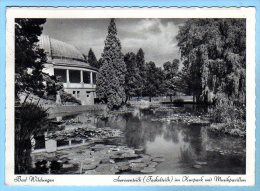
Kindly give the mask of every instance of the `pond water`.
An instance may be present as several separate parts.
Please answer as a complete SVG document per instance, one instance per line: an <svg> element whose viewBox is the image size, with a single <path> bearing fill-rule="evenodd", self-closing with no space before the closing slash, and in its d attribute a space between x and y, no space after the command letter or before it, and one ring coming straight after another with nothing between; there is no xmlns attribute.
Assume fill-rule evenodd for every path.
<svg viewBox="0 0 260 191"><path fill-rule="evenodd" d="M169 120L163 121L156 119L161 119L171 115L180 113L191 114L190 117L195 115L200 116L202 112L197 109L186 107L168 107L165 106L157 108L130 108L128 112L124 113L117 113L103 117L99 117L95 114L86 112L75 114L71 116L63 116L62 120L73 120L78 122L82 125L86 124L90 124L98 128L103 128L108 127L121 130L123 133L121 137L114 138L106 140L106 144L113 145L124 145L130 148L136 149L140 148L144 148L144 153L150 155L163 156L165 160L157 165L155 174L245 174L245 140L237 137L232 137L225 135L218 136L207 131L207 125L203 124L189 124L173 122ZM72 128L72 125L65 128ZM81 152L77 152L79 156ZM60 115L58 120L61 120Z"/></svg>

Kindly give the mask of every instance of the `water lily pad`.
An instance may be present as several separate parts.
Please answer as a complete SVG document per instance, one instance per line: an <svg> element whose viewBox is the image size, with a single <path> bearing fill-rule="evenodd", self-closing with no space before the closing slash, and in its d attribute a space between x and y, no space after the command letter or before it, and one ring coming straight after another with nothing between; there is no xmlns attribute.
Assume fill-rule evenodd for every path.
<svg viewBox="0 0 260 191"><path fill-rule="evenodd" d="M142 170L140 171L143 173L148 173L146 174L151 173L152 173L156 171L156 169L151 167L146 167Z"/></svg>

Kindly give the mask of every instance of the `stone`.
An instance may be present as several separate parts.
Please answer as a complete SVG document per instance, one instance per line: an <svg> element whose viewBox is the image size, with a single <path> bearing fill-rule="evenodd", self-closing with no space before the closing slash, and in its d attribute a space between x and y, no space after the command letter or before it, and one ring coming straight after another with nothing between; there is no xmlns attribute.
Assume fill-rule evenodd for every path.
<svg viewBox="0 0 260 191"><path fill-rule="evenodd" d="M104 164L110 163L110 160L112 159L108 158L103 158L102 160L101 158L101 163Z"/></svg>
<svg viewBox="0 0 260 191"><path fill-rule="evenodd" d="M195 161L196 164L201 165L207 165L207 162L201 161Z"/></svg>
<svg viewBox="0 0 260 191"><path fill-rule="evenodd" d="M199 169L203 166L197 164L192 166L195 167L193 168Z"/></svg>
<svg viewBox="0 0 260 191"><path fill-rule="evenodd" d="M75 165L70 163L68 164L63 164L63 166L61 167L66 168L73 168L74 166Z"/></svg>
<svg viewBox="0 0 260 191"><path fill-rule="evenodd" d="M103 150L105 147L105 145L101 144L96 144L95 146L91 147L91 149L96 151Z"/></svg>
<svg viewBox="0 0 260 191"><path fill-rule="evenodd" d="M144 174L152 173L156 171L156 169L151 167L145 167L142 171L141 169L141 173L146 173Z"/></svg>
<svg viewBox="0 0 260 191"><path fill-rule="evenodd" d="M116 162L117 168L118 170L123 171L130 170L130 167L129 162L118 162L117 164Z"/></svg>
<svg viewBox="0 0 260 191"><path fill-rule="evenodd" d="M145 168L146 166L147 168L147 164L143 163L131 163L130 166L132 171L139 172Z"/></svg>
<svg viewBox="0 0 260 191"><path fill-rule="evenodd" d="M154 168L159 164L156 162L151 162L148 166L149 167Z"/></svg>
<svg viewBox="0 0 260 191"><path fill-rule="evenodd" d="M153 163L154 162L158 162L158 163L166 161L164 160L166 159L159 157L154 157L156 158L152 158Z"/></svg>
<svg viewBox="0 0 260 191"><path fill-rule="evenodd" d="M105 174L103 175L108 174L115 174L119 172L119 170L118 170L116 165L114 164L101 164L94 170L99 174Z"/></svg>
<svg viewBox="0 0 260 191"><path fill-rule="evenodd" d="M92 170L96 168L98 166L95 164L90 164L86 165L82 165L82 169L85 170Z"/></svg>
<svg viewBox="0 0 260 191"><path fill-rule="evenodd" d="M94 170L87 170L87 172L86 170L84 174L91 175L99 174Z"/></svg>
<svg viewBox="0 0 260 191"><path fill-rule="evenodd" d="M137 148L139 149L134 149L134 150L136 154L140 154L144 153L144 149L142 148Z"/></svg>
<svg viewBox="0 0 260 191"><path fill-rule="evenodd" d="M90 164L96 161L95 160L94 158L87 158L84 160L84 164Z"/></svg>
<svg viewBox="0 0 260 191"><path fill-rule="evenodd" d="M135 158L139 156L138 155L133 153L126 153L122 154L123 159L124 158L129 158L127 159L131 158Z"/></svg>
<svg viewBox="0 0 260 191"><path fill-rule="evenodd" d="M139 163L143 162L142 158L137 158L139 159L134 159L128 161L131 163Z"/></svg>

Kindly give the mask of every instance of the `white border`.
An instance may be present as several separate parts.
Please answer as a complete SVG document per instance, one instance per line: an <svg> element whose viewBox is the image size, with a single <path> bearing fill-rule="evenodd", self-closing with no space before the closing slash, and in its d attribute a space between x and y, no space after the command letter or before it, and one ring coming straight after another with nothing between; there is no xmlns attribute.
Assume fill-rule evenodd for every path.
<svg viewBox="0 0 260 191"><path fill-rule="evenodd" d="M6 178L6 184L11 185L100 185L141 185L145 186L150 185L209 185L242 186L255 184L255 8L252 7L234 8L148 8L71 8L59 7L61 8L48 8L36 7L32 8L24 7L13 7L7 9L6 32L6 156L5 172ZM220 175L223 179L228 177L235 178L241 177L247 182L219 182L215 181L207 182L174 182L169 183L151 182L143 182L147 175L120 175L121 178L128 179L141 177L142 183L116 182L112 181L119 175L42 175L36 177L47 179L52 179L55 181L50 183L36 181L36 182L29 181L31 176L29 175L23 175L28 181L24 182L17 182L13 180L18 176L14 174L14 19L17 18L247 18L246 31L246 56L246 97L247 101L246 110L247 123L246 158L246 175ZM173 179L177 178L181 179L185 176L189 176L189 178L199 178L201 177L214 179L215 175L158 175L161 177L168 177ZM157 175L153 175L154 179Z"/></svg>

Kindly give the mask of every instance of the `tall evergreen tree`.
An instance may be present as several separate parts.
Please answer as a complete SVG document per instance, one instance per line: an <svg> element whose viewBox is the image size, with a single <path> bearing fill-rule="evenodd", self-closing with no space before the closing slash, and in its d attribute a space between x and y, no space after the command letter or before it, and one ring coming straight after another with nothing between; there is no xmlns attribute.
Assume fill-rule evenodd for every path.
<svg viewBox="0 0 260 191"><path fill-rule="evenodd" d="M136 56L136 64L139 71L139 75L141 78L139 82L138 83L138 89L137 94L138 96L142 96L144 90L145 78L146 74L145 76L145 62L144 53L142 49L143 48L140 48L137 53Z"/></svg>
<svg viewBox="0 0 260 191"><path fill-rule="evenodd" d="M105 42L105 46L102 55L102 65L97 76L97 96L102 99L107 99L108 109L117 109L125 103L126 96L125 93L125 78L126 68L123 55L121 51L121 45L120 41L117 36L117 31L115 21L115 19L111 19L108 28L108 33Z"/></svg>
<svg viewBox="0 0 260 191"><path fill-rule="evenodd" d="M131 98L131 97L136 95L138 92L138 83L140 82L141 78L139 73L139 69L136 64L136 56L133 52L129 52L124 56L124 60L126 65L127 72L126 73L126 84L125 88L126 94L126 101Z"/></svg>
<svg viewBox="0 0 260 191"><path fill-rule="evenodd" d="M39 41L37 36L40 36L42 32L42 26L46 21L46 19L15 19L15 95L17 99L20 92L24 92L33 93L37 95L42 96L44 92L43 77L42 70L46 61L46 56L43 49L40 49L37 43Z"/></svg>
<svg viewBox="0 0 260 191"><path fill-rule="evenodd" d="M87 59L89 64L91 64L89 65L99 69L100 67L99 62L98 62L96 57L92 49L90 48L89 52L88 53L88 59Z"/></svg>

